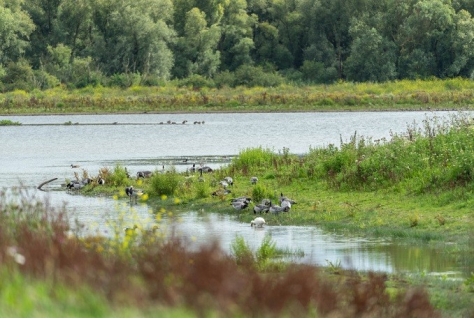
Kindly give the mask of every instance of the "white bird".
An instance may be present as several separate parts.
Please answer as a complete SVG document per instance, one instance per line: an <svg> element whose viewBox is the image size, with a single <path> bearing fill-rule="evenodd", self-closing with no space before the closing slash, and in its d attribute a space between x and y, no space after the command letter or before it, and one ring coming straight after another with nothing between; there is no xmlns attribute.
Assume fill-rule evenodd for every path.
<svg viewBox="0 0 474 319"><path fill-rule="evenodd" d="M218 183L225 189L229 186L229 183L227 181L223 180Z"/></svg>
<svg viewBox="0 0 474 319"><path fill-rule="evenodd" d="M251 184L256 184L258 180L258 178L254 176L253 178L252 176L250 180Z"/></svg>
<svg viewBox="0 0 474 319"><path fill-rule="evenodd" d="M233 186L233 178L228 176L226 177L224 177L224 181L228 183L228 185Z"/></svg>
<svg viewBox="0 0 474 319"><path fill-rule="evenodd" d="M254 226L260 228L261 228L266 224L265 220L261 217L259 217L255 218L255 219L251 221L251 227Z"/></svg>
<svg viewBox="0 0 474 319"><path fill-rule="evenodd" d="M135 199L135 203L137 202L138 196L142 196L143 195L143 191L139 190L133 188L133 186L128 186L130 187L126 187L125 190L126 194L129 196L130 200L131 203L133 199Z"/></svg>

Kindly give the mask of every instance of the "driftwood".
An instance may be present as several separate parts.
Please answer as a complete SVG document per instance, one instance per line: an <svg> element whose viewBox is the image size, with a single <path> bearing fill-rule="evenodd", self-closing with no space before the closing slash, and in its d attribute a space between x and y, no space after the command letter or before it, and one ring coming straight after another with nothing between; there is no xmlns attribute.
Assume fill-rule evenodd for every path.
<svg viewBox="0 0 474 319"><path fill-rule="evenodd" d="M40 184L37 188L38 189L42 191L44 191L42 188L44 185L58 179L59 178L54 178L49 180L48 180Z"/></svg>

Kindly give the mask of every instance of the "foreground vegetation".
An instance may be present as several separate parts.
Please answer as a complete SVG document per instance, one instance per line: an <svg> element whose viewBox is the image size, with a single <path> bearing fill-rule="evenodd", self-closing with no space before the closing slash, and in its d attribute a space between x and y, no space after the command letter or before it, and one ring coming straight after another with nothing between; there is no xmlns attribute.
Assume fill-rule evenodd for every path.
<svg viewBox="0 0 474 319"><path fill-rule="evenodd" d="M308 111L373 111L390 110L399 111L422 110L472 110L474 103L474 81L458 78L456 79L440 80L410 81L406 80L382 83L348 83L342 82L331 85L298 86L288 85L280 85L273 87L265 87L257 86L249 88L244 86L216 88L198 81L175 82L160 86L149 87L134 85L128 88L87 87L82 89L69 90L61 87L42 91L36 90L29 92L21 90L0 94L0 114L6 115L37 114L94 113L131 113L216 112L269 112L276 111L285 112ZM256 76L252 73L248 76Z"/></svg>
<svg viewBox="0 0 474 319"><path fill-rule="evenodd" d="M232 256L227 255L215 244L211 243L195 251L188 251L186 243L166 234L158 220L154 227L123 231L116 225L120 231L109 237L96 236L78 237L76 231L82 226L71 227L64 209L53 210L49 204L40 202L21 191L13 194L0 193L0 315L6 317L70 316L77 317L241 317L305 317L310 316L335 317L411 317L468 316L472 314L472 283L468 281L432 285L436 282L373 273L360 274L335 268L326 270L311 266L284 264L272 261L275 251L270 239L266 240L256 252L252 252L242 240L235 239ZM429 283L431 295L419 285Z"/></svg>

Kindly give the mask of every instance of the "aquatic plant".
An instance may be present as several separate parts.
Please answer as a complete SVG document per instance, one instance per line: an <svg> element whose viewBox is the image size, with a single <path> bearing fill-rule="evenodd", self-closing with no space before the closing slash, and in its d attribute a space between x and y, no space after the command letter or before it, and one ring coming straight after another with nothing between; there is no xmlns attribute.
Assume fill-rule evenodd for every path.
<svg viewBox="0 0 474 319"><path fill-rule="evenodd" d="M17 126L21 125L21 123L17 121L13 121L4 119L2 120L0 120L0 126Z"/></svg>

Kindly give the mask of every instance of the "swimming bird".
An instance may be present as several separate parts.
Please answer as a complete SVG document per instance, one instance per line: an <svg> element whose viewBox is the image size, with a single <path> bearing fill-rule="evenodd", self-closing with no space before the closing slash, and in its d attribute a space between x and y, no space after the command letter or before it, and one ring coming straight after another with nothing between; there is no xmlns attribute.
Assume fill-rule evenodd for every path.
<svg viewBox="0 0 474 319"><path fill-rule="evenodd" d="M266 224L265 220L261 217L259 217L255 218L255 219L251 221L251 227L253 226L260 228L261 228Z"/></svg>
<svg viewBox="0 0 474 319"><path fill-rule="evenodd" d="M138 172L137 173L137 178L147 178L152 176L152 172L150 171L140 171Z"/></svg>
<svg viewBox="0 0 474 319"><path fill-rule="evenodd" d="M138 196L142 196L143 195L143 191L142 190L134 189L133 186L130 186L125 188L125 193L129 196L131 204L134 198L135 199L135 203L137 203Z"/></svg>
<svg viewBox="0 0 474 319"><path fill-rule="evenodd" d="M78 168L81 166L76 164L71 164L71 168Z"/></svg>
<svg viewBox="0 0 474 319"><path fill-rule="evenodd" d="M255 185L257 183L258 179L258 178L254 176L250 178L250 180L251 184Z"/></svg>

